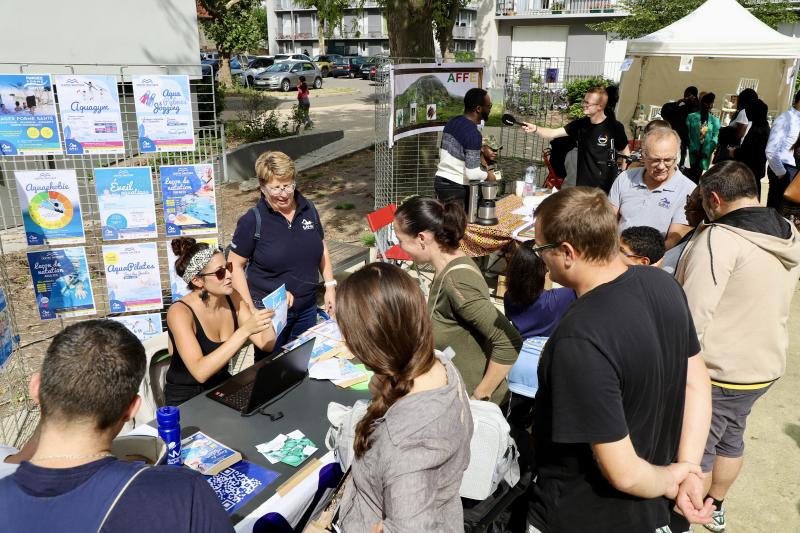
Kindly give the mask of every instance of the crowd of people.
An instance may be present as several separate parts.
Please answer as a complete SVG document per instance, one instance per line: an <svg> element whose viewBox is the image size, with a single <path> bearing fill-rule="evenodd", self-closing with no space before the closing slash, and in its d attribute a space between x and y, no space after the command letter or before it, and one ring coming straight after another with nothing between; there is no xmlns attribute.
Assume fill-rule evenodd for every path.
<svg viewBox="0 0 800 533"><path fill-rule="evenodd" d="M487 92L473 89L465 96L465 113L446 126L434 188L439 198L411 197L397 209L392 227L400 247L416 262L431 265L435 273L427 297L408 273L388 263L372 263L345 278L338 291L318 211L297 188L295 165L283 152L265 152L255 162L260 189L258 204L240 217L228 252L185 237L172 241L176 270L191 291L168 310L167 321L172 357L166 379L166 403L175 406L227 380L229 362L251 343L258 362L316 324L318 289L326 312L336 317L347 347L374 374L369 385L372 401L354 430L352 475L341 496L337 524L345 532L463 531L461 479L470 462L471 400L500 404L522 454L521 463L534 477L523 499L526 533L605 531L683 533L695 522L717 532L726 530L725 498L743 466L745 424L754 404L783 375L786 366L789 307L800 272L800 232L778 212L772 185L783 186L794 176L800 124L800 95L768 132L763 104L754 94L745 94L723 150L716 150L719 124L711 112L715 97L688 89L684 101L645 129L641 165L619 171L610 164L628 149L624 129L607 110L609 92L599 87L586 93L583 118L556 130L525 124L525 131L547 139L574 138L578 151L578 183L549 196L535 209L535 240L518 245L510 259L502 313L493 302L482 272L459 248L467 226L463 189L470 179L493 179L482 167L497 154L481 145L477 125L493 105ZM232 525L207 483L191 470L118 461L111 455L111 442L139 408L138 388L146 369L143 347L133 334L114 321L87 320L69 326L55 336L30 384L30 395L41 406L41 420L32 440L21 450L5 449L0 476L0 510L11 531L57 531L67 519L76 531L233 531ZM277 336L262 298L285 283L291 300L285 329ZM768 161L771 174L768 206L760 204L760 184ZM685 154L696 181L681 168ZM672 127L671 113L686 115Z"/></svg>

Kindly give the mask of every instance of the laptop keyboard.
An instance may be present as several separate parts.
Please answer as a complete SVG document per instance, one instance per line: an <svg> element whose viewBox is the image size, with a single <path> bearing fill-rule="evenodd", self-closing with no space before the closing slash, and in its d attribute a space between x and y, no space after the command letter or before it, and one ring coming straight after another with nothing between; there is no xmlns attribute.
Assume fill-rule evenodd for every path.
<svg viewBox="0 0 800 533"><path fill-rule="evenodd" d="M255 381L251 381L236 392L224 398L226 404L235 409L241 411L247 408L255 383Z"/></svg>

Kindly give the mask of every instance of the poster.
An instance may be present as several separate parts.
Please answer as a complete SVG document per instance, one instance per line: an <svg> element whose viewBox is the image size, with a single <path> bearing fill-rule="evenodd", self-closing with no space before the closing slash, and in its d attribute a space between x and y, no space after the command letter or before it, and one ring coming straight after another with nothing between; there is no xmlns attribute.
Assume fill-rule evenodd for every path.
<svg viewBox="0 0 800 533"><path fill-rule="evenodd" d="M157 237L156 220L152 178L150 167L120 167L114 168L94 169L94 173L98 205L101 219L103 240L108 241L153 238Z"/></svg>
<svg viewBox="0 0 800 533"><path fill-rule="evenodd" d="M162 325L160 313L148 313L144 314L128 315L113 317L109 318L122 324L132 332L142 343L162 333Z"/></svg>
<svg viewBox="0 0 800 533"><path fill-rule="evenodd" d="M390 76L392 92L391 103L389 145L402 138L422 133L441 131L449 119L463 114L464 107L463 98L468 90L474 88L483 88L485 76L484 66L476 63L451 63L442 65L432 64L403 64L390 66Z"/></svg>
<svg viewBox="0 0 800 533"><path fill-rule="evenodd" d="M13 351L13 331L11 318L4 290L0 287L0 368L1 370L10 357Z"/></svg>
<svg viewBox="0 0 800 533"><path fill-rule="evenodd" d="M693 66L694 56L688 55L682 55L680 57L679 72L690 72L693 70Z"/></svg>
<svg viewBox="0 0 800 533"><path fill-rule="evenodd" d="M73 247L31 252L27 254L38 309L41 320L94 314L96 311L84 247Z"/></svg>
<svg viewBox="0 0 800 533"><path fill-rule="evenodd" d="M154 152L191 151L195 150L194 139L193 118L188 75L134 75L132 79L139 143L139 151L143 153Z"/></svg>
<svg viewBox="0 0 800 533"><path fill-rule="evenodd" d="M67 154L124 153L123 132L117 86L117 81L114 76L92 75L56 75L55 78L65 145Z"/></svg>
<svg viewBox="0 0 800 533"><path fill-rule="evenodd" d="M167 237L215 233L217 228L215 196L215 184L212 164L196 164L194 165L169 165L160 167L160 172L166 231Z"/></svg>
<svg viewBox="0 0 800 533"><path fill-rule="evenodd" d="M28 245L56 245L80 243L84 242L84 231L76 174L74 170L45 170L41 171L15 171L16 183Z"/></svg>
<svg viewBox="0 0 800 533"><path fill-rule="evenodd" d="M161 292L160 273L156 243L149 243L105 245L102 248L107 283L108 299L111 313L117 313L161 309L163 304Z"/></svg>
<svg viewBox="0 0 800 533"><path fill-rule="evenodd" d="M172 302L175 302L190 292L185 281L176 273L174 265L177 258L172 251L171 243L169 240L166 244L167 250L167 256ZM206 243L213 247L218 247L218 241L216 237L202 237L195 239L199 242Z"/></svg>
<svg viewBox="0 0 800 533"><path fill-rule="evenodd" d="M0 74L0 155L6 156L23 155L53 155L62 153L51 75L44 74Z"/></svg>

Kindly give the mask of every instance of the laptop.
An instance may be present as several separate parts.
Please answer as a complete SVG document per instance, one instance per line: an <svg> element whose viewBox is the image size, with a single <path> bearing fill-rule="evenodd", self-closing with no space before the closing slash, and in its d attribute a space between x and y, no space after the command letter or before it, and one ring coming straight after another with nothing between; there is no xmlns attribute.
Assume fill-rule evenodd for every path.
<svg viewBox="0 0 800 533"><path fill-rule="evenodd" d="M274 398L288 390L303 380L307 373L309 362L315 342L313 337L290 350L284 350L273 358L260 361L240 372L206 394L210 398L238 411L243 415L249 415Z"/></svg>

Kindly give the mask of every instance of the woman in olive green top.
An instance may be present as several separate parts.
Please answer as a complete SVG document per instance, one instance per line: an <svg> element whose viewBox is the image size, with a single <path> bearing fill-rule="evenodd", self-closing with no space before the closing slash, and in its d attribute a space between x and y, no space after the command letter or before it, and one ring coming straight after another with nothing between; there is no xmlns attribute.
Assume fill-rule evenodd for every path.
<svg viewBox="0 0 800 533"><path fill-rule="evenodd" d="M458 248L466 228L466 216L462 206L455 203L444 204L432 198L414 197L402 205L396 212L394 226L400 245L416 262L432 264L436 273L430 288L428 307L433 319L435 347L441 350L451 347L455 351L454 363L460 372L472 398L500 402L506 391L505 378L516 360L522 345L520 334L491 301L487 284L474 262Z"/></svg>

